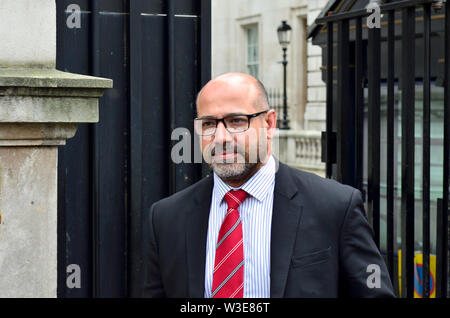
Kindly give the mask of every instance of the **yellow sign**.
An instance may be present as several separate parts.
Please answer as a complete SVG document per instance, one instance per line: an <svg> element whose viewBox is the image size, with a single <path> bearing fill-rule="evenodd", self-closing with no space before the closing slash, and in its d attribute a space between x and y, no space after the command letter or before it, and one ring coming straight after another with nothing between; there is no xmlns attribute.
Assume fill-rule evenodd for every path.
<svg viewBox="0 0 450 318"><path fill-rule="evenodd" d="M423 266L422 268L423 260L423 254L419 253L415 253L414 258L414 298L423 298ZM430 269L429 286L429 290L430 298L436 298L436 255L430 254L430 260L429 265ZM398 265L399 287L399 291L401 295L401 250L398 250Z"/></svg>

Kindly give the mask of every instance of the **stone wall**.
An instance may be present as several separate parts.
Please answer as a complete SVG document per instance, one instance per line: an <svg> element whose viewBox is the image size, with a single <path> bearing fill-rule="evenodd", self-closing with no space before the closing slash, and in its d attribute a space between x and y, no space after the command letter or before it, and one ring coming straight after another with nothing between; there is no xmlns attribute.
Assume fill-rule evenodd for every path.
<svg viewBox="0 0 450 318"><path fill-rule="evenodd" d="M55 0L0 0L0 188L0 297L57 297L57 180L58 146L64 145L67 139L75 135L78 123L94 123L98 121L98 100L106 88L113 87L110 80L62 72L54 69L56 60L56 9Z"/></svg>
<svg viewBox="0 0 450 318"><path fill-rule="evenodd" d="M54 68L56 59L56 5L55 0L24 1L20 0L0 0L0 39L1 37L0 63L1 67L9 66L30 67L41 67Z"/></svg>
<svg viewBox="0 0 450 318"><path fill-rule="evenodd" d="M325 131L326 107L326 86L322 79L322 73L321 69L322 63L322 49L318 46L312 45L312 39L308 39L307 50L307 79L308 85L306 111L304 117L304 130L310 130ZM327 3L327 0L317 0L313 1L308 1L308 15L307 19L308 25L311 25Z"/></svg>

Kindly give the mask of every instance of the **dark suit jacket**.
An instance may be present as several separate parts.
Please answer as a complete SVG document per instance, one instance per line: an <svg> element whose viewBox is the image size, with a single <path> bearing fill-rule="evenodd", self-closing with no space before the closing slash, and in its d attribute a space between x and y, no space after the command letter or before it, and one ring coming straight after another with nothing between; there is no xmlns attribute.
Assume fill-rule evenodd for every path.
<svg viewBox="0 0 450 318"><path fill-rule="evenodd" d="M373 240L373 233L366 219L363 203L360 191L332 180L322 178L313 174L291 168L281 163L276 174L271 234L270 296L275 298L286 297L337 297L341 296L364 297L394 297L392 285L383 259ZM204 281L207 231L214 178L210 176L179 192L152 205L144 223L144 267L145 276L144 297L174 297L178 298L193 297L199 298L204 296ZM380 270L380 288L369 288L367 282L373 271L366 272L369 264L379 265Z"/></svg>

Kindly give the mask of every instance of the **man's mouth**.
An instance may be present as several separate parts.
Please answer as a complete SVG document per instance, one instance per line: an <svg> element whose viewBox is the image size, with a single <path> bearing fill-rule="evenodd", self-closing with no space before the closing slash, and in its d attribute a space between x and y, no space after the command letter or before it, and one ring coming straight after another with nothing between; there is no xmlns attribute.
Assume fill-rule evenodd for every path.
<svg viewBox="0 0 450 318"><path fill-rule="evenodd" d="M235 152L219 152L221 153L216 153L212 156L215 158L221 160L228 160L236 157L237 155L237 153Z"/></svg>

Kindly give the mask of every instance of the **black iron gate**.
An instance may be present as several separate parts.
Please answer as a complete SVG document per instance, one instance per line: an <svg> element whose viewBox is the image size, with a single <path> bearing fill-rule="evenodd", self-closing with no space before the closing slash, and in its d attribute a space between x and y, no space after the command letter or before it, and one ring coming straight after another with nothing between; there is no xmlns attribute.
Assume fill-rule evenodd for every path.
<svg viewBox="0 0 450 318"><path fill-rule="evenodd" d="M195 95L200 88L210 77L211 0L57 0L57 68L65 71L111 78L114 82L114 88L107 91L100 102L100 123L93 125L80 125L76 135L59 152L58 229L58 297L141 297L142 280L141 269L141 213L155 201L197 181L202 176L202 167L198 164L174 164L170 158L171 132L176 127L191 128L195 110ZM66 283L66 267L71 264L79 265L81 270L81 288L67 288Z"/></svg>
<svg viewBox="0 0 450 318"><path fill-rule="evenodd" d="M412 1L391 1L379 6L382 16L380 28L368 26L366 18L372 13L363 8L346 12L333 12L315 21L323 27L313 43L322 45L325 68L324 79L327 84L327 131L323 135L324 158L326 162L326 176L356 187L367 195L366 205L369 219L373 227L376 242L386 256L386 262L397 293L403 297L413 297L415 292L429 298L430 293L430 240L436 244L436 276L431 278L436 282L436 297L448 297L449 285L448 275L449 267L449 225L448 221L450 136L450 2L418 0ZM443 107L439 110L433 109L429 99L440 86L443 97ZM441 182L439 199L430 199L431 181L437 174ZM437 140L430 138L431 128L442 127L442 134ZM423 255L423 265L419 274L415 258L418 251ZM430 205L435 209L436 229L431 228ZM442 146L442 150L431 155L430 148L436 145ZM380 185L381 172L386 175L382 192ZM423 280L423 291L413 282ZM433 114L440 120L432 123L430 119ZM420 241L415 237L419 225ZM436 236L431 237L431 230L436 230ZM430 161L441 163L433 166ZM401 235L397 241L397 230ZM381 239L386 242L380 247ZM415 168L422 161L420 169Z"/></svg>

